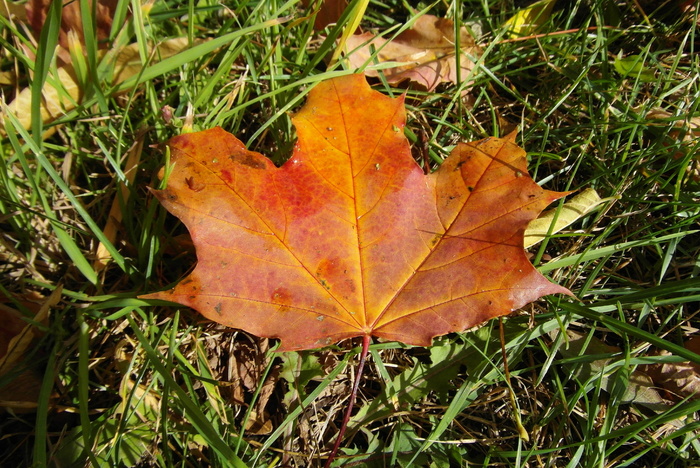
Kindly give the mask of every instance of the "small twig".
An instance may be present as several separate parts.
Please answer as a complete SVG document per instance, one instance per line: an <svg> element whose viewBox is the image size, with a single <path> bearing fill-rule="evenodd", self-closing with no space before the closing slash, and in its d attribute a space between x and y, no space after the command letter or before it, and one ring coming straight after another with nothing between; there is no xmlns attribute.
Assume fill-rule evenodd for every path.
<svg viewBox="0 0 700 468"><path fill-rule="evenodd" d="M364 366L371 341L371 336L366 334L363 338L362 349L360 353L360 359L357 370L350 397L340 430L333 448L326 461L325 468L329 468L334 460L341 443L349 421L350 419L363 371Z"/></svg>

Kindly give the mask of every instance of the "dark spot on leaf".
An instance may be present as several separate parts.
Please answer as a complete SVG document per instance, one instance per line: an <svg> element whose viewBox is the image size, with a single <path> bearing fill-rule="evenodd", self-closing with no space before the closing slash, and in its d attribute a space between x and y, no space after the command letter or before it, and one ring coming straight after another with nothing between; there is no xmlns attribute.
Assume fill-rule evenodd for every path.
<svg viewBox="0 0 700 468"><path fill-rule="evenodd" d="M222 308L222 304L220 303L218 303L214 308L214 309L217 313L217 314L221 315Z"/></svg>
<svg viewBox="0 0 700 468"><path fill-rule="evenodd" d="M474 189L474 187L472 186L468 186L467 188L471 193Z"/></svg>
<svg viewBox="0 0 700 468"><path fill-rule="evenodd" d="M351 280L349 279L344 282L346 286L346 287L349 291L354 292L356 291L356 287L354 282Z"/></svg>
<svg viewBox="0 0 700 468"><path fill-rule="evenodd" d="M228 158L237 163L250 167L254 169L265 169L265 164L246 151L242 151L232 154Z"/></svg>
<svg viewBox="0 0 700 468"><path fill-rule="evenodd" d="M198 192L202 191L206 186L206 184L205 184L193 177L187 177L186 176L185 181L189 189Z"/></svg>

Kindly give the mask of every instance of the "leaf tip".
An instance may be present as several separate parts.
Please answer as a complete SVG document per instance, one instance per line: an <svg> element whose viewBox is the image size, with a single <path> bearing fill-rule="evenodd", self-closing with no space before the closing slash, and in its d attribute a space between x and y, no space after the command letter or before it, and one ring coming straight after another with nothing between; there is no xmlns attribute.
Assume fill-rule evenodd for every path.
<svg viewBox="0 0 700 468"><path fill-rule="evenodd" d="M508 142L515 143L517 137L518 131L517 126L516 129L515 129L506 135L505 135L504 139L508 141Z"/></svg>

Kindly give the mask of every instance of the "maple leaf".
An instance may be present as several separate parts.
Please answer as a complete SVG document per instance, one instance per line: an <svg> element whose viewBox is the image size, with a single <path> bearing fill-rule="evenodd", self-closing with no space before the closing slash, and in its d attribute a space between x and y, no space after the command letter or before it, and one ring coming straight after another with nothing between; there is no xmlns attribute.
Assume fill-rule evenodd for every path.
<svg viewBox="0 0 700 468"><path fill-rule="evenodd" d="M350 36L346 44L347 58L353 67L360 68L373 61L373 49L377 50L376 59L379 63L386 62L401 62L404 64L382 70L389 84L396 84L408 79L430 91L435 89L442 82L458 83L458 63L455 51L457 42L455 37L453 21L427 14L418 18L413 26L391 41L368 33ZM481 52L466 29L461 27L459 39L460 53L459 62L460 74L462 79L469 75L474 66L473 57ZM368 76L379 76L378 72L370 69L365 71Z"/></svg>
<svg viewBox="0 0 700 468"><path fill-rule="evenodd" d="M523 233L529 222L562 194L544 190L527 175L525 152L514 143L514 135L458 145L438 170L427 176L412 158L403 130L406 117L402 98L390 98L370 89L363 75L350 75L320 83L311 91L304 107L292 118L299 137L292 156L280 169L264 156L247 150L243 143L220 128L174 137L169 144L174 165L165 190L154 192L163 205L189 227L199 260L193 272L173 289L141 297L166 300L190 306L211 320L261 336L281 339L280 351L318 348L347 338L372 336L422 346L429 346L433 337L470 328L490 318L506 314L546 294L570 292L565 288L551 283L528 262L523 247Z"/></svg>

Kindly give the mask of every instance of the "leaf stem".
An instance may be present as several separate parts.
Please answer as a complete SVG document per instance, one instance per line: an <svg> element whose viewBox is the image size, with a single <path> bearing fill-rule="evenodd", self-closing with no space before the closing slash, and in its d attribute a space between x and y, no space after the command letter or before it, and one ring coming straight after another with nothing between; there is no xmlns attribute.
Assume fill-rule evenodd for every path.
<svg viewBox="0 0 700 468"><path fill-rule="evenodd" d="M360 359L347 408L343 420L340 430L333 448L325 464L325 468L329 468L334 460L342 440L351 416L352 411L363 372L371 341L371 335L364 335L363 338L362 348L360 354Z"/></svg>

